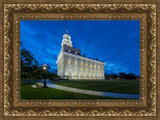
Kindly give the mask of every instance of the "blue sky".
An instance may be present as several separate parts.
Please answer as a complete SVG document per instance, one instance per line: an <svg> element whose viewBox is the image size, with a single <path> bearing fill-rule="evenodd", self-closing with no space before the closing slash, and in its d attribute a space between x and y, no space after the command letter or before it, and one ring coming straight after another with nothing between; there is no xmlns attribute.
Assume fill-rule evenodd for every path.
<svg viewBox="0 0 160 120"><path fill-rule="evenodd" d="M23 44L21 48L25 48L33 54L40 64L49 64L53 70L57 69L56 61L58 55L61 48L61 43L63 38L63 34L65 34L67 28L68 33L71 37L73 47L81 49L81 55L85 54L87 57L96 58L105 62L106 63L105 68L105 73L110 74L117 74L120 72L130 73L134 73L135 75L139 75L140 71L140 67L139 63L140 59L140 21L136 20L57 20L59 21L53 20L20 20L20 39Z"/></svg>

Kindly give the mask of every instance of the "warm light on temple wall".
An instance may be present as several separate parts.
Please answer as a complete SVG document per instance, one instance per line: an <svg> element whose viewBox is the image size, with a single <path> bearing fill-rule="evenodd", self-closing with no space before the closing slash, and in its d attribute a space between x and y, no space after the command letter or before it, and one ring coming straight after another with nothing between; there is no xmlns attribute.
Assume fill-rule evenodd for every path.
<svg viewBox="0 0 160 120"><path fill-rule="evenodd" d="M83 63L81 61L81 66L83 66Z"/></svg>
<svg viewBox="0 0 160 120"><path fill-rule="evenodd" d="M96 65L94 65L94 68L96 68Z"/></svg>
<svg viewBox="0 0 160 120"><path fill-rule="evenodd" d="M88 67L88 64L86 64L86 67Z"/></svg>
<svg viewBox="0 0 160 120"><path fill-rule="evenodd" d="M74 68L77 69L77 67Z"/></svg>
<svg viewBox="0 0 160 120"><path fill-rule="evenodd" d="M77 52L74 53L77 54Z"/></svg>
<svg viewBox="0 0 160 120"><path fill-rule="evenodd" d="M77 61L75 61L75 65L77 65Z"/></svg>
<svg viewBox="0 0 160 120"><path fill-rule="evenodd" d="M71 52L71 50L68 50L68 52Z"/></svg>

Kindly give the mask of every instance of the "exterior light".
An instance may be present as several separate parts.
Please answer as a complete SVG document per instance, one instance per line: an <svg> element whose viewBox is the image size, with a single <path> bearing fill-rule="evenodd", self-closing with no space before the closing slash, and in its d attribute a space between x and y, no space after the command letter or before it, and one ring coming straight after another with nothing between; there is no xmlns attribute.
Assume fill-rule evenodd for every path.
<svg viewBox="0 0 160 120"><path fill-rule="evenodd" d="M44 77L44 83L43 88L47 88L46 84L46 80L47 76L46 78L47 74L47 64L44 64L43 66L43 70L45 70L46 71Z"/></svg>
<svg viewBox="0 0 160 120"><path fill-rule="evenodd" d="M47 70L47 64L44 64L43 66L43 70Z"/></svg>

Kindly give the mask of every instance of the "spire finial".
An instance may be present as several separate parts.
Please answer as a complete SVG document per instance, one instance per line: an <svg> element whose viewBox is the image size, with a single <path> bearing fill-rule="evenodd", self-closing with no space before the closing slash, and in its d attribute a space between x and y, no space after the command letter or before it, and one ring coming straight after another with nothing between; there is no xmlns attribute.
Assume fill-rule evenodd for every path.
<svg viewBox="0 0 160 120"><path fill-rule="evenodd" d="M68 34L68 30L66 28L66 34Z"/></svg>

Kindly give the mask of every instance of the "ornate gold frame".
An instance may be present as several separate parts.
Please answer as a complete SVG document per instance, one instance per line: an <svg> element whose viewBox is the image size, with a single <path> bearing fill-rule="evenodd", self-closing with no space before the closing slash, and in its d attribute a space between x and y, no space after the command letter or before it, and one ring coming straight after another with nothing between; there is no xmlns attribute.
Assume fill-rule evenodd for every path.
<svg viewBox="0 0 160 120"><path fill-rule="evenodd" d="M160 34L158 22L160 24L160 9L160 2L157 0L149 1L149 0L138 2L138 0L134 1L120 1L112 0L114 1L106 0L100 1L99 3L92 0L84 1L74 1L68 0L56 1L52 2L48 0L30 1L17 0L11 1L6 1L0 0L0 13L1 17L0 28L1 35L0 48L0 56L4 59L1 61L0 68L1 68L0 75L1 80L0 87L1 88L0 93L0 105L2 106L0 109L0 118L5 119L46 119L46 117L49 119L93 119L112 119L135 119L153 119L158 120L160 116L159 112L160 103L158 94L160 94L159 85L160 75L157 73L160 72L160 63L158 60L160 57L159 53L160 47L160 40L159 38ZM141 84L140 95L141 95L140 100L20 100L20 74L20 61L19 57L20 53L20 20L29 20L27 19L36 20L43 19L54 20L84 20L88 19L105 20L140 20L140 86Z"/></svg>

